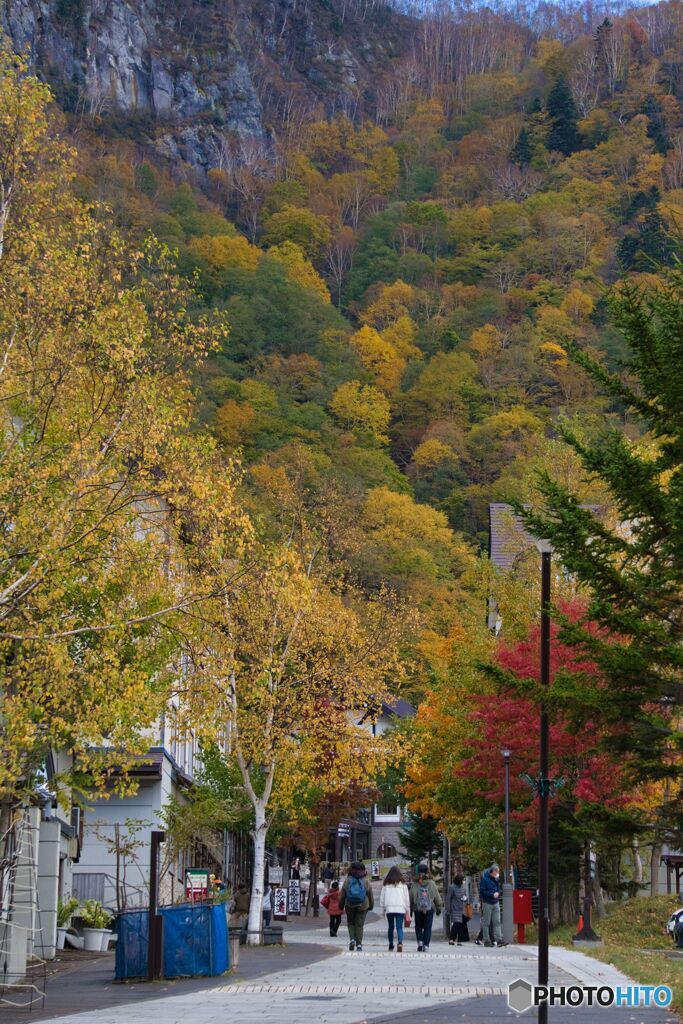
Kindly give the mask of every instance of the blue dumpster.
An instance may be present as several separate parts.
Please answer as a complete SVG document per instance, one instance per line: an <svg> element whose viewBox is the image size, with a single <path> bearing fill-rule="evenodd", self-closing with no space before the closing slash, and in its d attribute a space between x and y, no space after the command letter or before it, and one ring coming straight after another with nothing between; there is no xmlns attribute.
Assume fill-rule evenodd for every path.
<svg viewBox="0 0 683 1024"><path fill-rule="evenodd" d="M158 912L163 918L163 974L166 978L221 975L229 969L229 949L226 904L199 904L195 903L159 908ZM147 977L148 910L125 912L118 915L116 925L117 935L115 973L116 981Z"/></svg>

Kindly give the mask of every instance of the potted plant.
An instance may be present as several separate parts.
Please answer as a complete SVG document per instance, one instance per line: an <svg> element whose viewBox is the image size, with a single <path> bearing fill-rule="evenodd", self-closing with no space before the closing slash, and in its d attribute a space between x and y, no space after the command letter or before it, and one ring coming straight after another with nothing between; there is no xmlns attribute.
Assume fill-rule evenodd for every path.
<svg viewBox="0 0 683 1024"><path fill-rule="evenodd" d="M56 947L60 950L64 949L66 936L72 914L78 906L78 899L75 897L70 897L65 903L58 899L57 916L57 936Z"/></svg>
<svg viewBox="0 0 683 1024"><path fill-rule="evenodd" d="M111 933L108 927L111 921L110 916L99 901L91 899L85 902L80 910L80 916L83 924L84 942L85 951L101 951L107 948Z"/></svg>

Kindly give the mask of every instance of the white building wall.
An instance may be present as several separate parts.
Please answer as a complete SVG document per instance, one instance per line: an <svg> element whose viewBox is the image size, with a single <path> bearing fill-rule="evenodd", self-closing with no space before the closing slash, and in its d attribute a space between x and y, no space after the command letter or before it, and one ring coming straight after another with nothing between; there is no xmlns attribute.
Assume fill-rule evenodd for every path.
<svg viewBox="0 0 683 1024"><path fill-rule="evenodd" d="M119 856L119 887L122 907L129 909L148 905L151 831L163 829L162 812L171 796L183 798L183 789L175 780L176 768L166 752L161 760L161 777L149 778L141 777L136 793L122 797L114 795L93 802L86 812L83 845L79 863L73 867L74 887L80 896L91 893L110 910L118 909L116 882L116 825L118 825L122 841L132 834L125 823L130 822L134 830L133 840L135 848L129 857ZM177 899L182 880L175 877L175 872L173 878L166 876L162 879L161 894L164 900ZM179 753L185 764L191 765L194 744L180 744ZM101 893L96 891L99 885Z"/></svg>

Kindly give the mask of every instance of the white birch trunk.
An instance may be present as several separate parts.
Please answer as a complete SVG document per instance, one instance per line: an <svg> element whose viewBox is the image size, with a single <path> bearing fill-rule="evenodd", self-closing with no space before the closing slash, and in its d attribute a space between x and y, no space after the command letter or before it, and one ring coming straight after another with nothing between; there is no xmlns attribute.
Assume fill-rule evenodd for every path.
<svg viewBox="0 0 683 1024"><path fill-rule="evenodd" d="M633 873L633 883L639 887L642 886L643 878L643 873L642 860L640 856L638 839L635 836L632 841Z"/></svg>
<svg viewBox="0 0 683 1024"><path fill-rule="evenodd" d="M267 830L265 801L261 798L254 801L254 829L252 833L254 844L254 858L252 882L247 931L247 945L260 945L262 941L262 901L264 890L265 860L265 849Z"/></svg>
<svg viewBox="0 0 683 1024"><path fill-rule="evenodd" d="M661 845L658 840L654 840L652 848L650 862L650 896L657 896L659 893L659 874L661 851Z"/></svg>

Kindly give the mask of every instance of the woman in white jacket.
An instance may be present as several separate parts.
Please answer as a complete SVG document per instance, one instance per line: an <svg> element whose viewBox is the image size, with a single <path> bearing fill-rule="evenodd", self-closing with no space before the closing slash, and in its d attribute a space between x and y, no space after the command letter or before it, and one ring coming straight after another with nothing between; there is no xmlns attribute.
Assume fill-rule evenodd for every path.
<svg viewBox="0 0 683 1024"><path fill-rule="evenodd" d="M380 906L386 916L388 923L388 931L389 951L394 951L394 928L396 932L397 943L396 948L398 952L402 952L403 946L403 934L404 920L409 920L410 910L410 900L409 891L402 874L397 866L393 866L388 873L384 881L380 897Z"/></svg>

